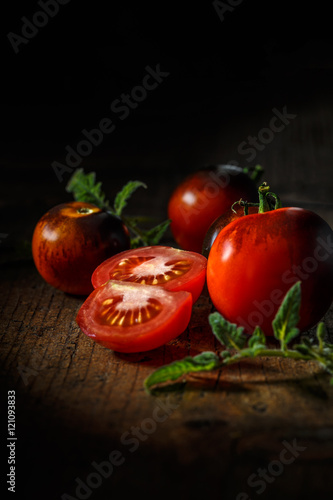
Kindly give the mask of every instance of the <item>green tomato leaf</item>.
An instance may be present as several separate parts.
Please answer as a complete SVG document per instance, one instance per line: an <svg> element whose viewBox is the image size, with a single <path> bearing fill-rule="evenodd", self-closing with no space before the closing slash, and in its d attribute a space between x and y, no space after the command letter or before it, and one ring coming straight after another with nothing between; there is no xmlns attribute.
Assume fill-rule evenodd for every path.
<svg viewBox="0 0 333 500"><path fill-rule="evenodd" d="M301 302L301 282L297 281L289 290L285 296L283 301L272 323L274 335L280 342L283 351L288 343L299 334L299 329L295 326L298 324L300 317L299 313Z"/></svg>
<svg viewBox="0 0 333 500"><path fill-rule="evenodd" d="M254 348L245 348L240 351L240 353L235 355L235 358L237 358L240 360L242 357L247 358L255 357L256 355L256 347L252 347Z"/></svg>
<svg viewBox="0 0 333 500"><path fill-rule="evenodd" d="M266 349L266 345L264 344L257 343L251 348L253 352L253 355L256 356L260 355L262 352L262 351Z"/></svg>
<svg viewBox="0 0 333 500"><path fill-rule="evenodd" d="M194 357L188 356L181 360L174 361L168 365L163 366L154 371L144 382L145 389L149 391L152 386L166 382L175 381L184 375L192 372L209 371L218 368L220 365L219 357L213 352L206 351Z"/></svg>
<svg viewBox="0 0 333 500"><path fill-rule="evenodd" d="M225 360L230 358L233 355L227 350L222 351L220 352L220 356Z"/></svg>
<svg viewBox="0 0 333 500"><path fill-rule="evenodd" d="M324 339L326 335L327 332L325 324L322 322L321 322L317 325L316 334L318 341L319 352L321 353L323 351L324 345Z"/></svg>
<svg viewBox="0 0 333 500"><path fill-rule="evenodd" d="M256 347L256 349L259 344L260 348L264 348L266 344L266 337L263 332L259 326L256 326L254 331L249 339L248 344L250 348Z"/></svg>
<svg viewBox="0 0 333 500"><path fill-rule="evenodd" d="M157 245L164 234L168 228L171 222L172 221L168 219L148 230L143 233L145 240L146 244L149 245Z"/></svg>
<svg viewBox="0 0 333 500"><path fill-rule="evenodd" d="M291 341L299 335L299 329L297 328L291 328L287 333L285 337L284 344L285 345L289 344Z"/></svg>
<svg viewBox="0 0 333 500"><path fill-rule="evenodd" d="M149 216L144 216L136 215L134 216L130 215L126 215L126 219L128 223L133 224L131 225L136 226L140 224L145 224L143 225L151 224L155 222L155 223L159 220L155 217Z"/></svg>
<svg viewBox="0 0 333 500"><path fill-rule="evenodd" d="M256 166L251 168L247 167L243 168L243 172L249 175L250 178L256 183L258 183L264 172L264 170L262 166L260 165L256 165Z"/></svg>
<svg viewBox="0 0 333 500"><path fill-rule="evenodd" d="M87 174L84 173L83 169L76 169L66 186L66 191L73 194L73 196L76 201L80 201L90 203L95 205L102 209L106 210L110 210L109 203L105 199L105 195L102 191L101 187L102 183L100 182L96 182L96 176L95 172L91 172Z"/></svg>
<svg viewBox="0 0 333 500"><path fill-rule="evenodd" d="M134 235L131 239L131 248L136 248L140 246L148 246L157 245L165 232L169 226L171 221L167 220L147 230L142 229L138 226L137 222L137 218L124 216L123 221L128 228Z"/></svg>
<svg viewBox="0 0 333 500"><path fill-rule="evenodd" d="M131 238L131 249L135 249L141 247L142 245L142 239L138 236Z"/></svg>
<svg viewBox="0 0 333 500"><path fill-rule="evenodd" d="M145 223L153 219L150 217L143 217L138 215L134 217L123 216L122 213L127 204L130 197L139 187L147 188L146 184L140 181L129 181L117 194L112 208L103 191L101 182L96 182L96 175L94 171L87 174L84 173L83 169L76 169L69 181L66 187L67 192L72 193L75 200L93 204L104 210L116 216L120 217L132 234L131 239L131 248L136 248L140 246L155 245L158 243L170 224L170 220L164 221L149 229L141 229L138 223Z"/></svg>
<svg viewBox="0 0 333 500"><path fill-rule="evenodd" d="M305 356L312 356L312 348L307 345L303 343L302 344L298 344L294 346L293 347L294 350Z"/></svg>
<svg viewBox="0 0 333 500"><path fill-rule="evenodd" d="M211 327L213 333L220 343L228 348L239 350L244 347L247 339L243 332L244 331L243 327L239 327L235 324L228 322L219 312L214 312L209 315L209 323Z"/></svg>
<svg viewBox="0 0 333 500"><path fill-rule="evenodd" d="M114 202L114 213L119 216L121 216L123 210L127 204L128 201L131 196L134 192L136 190L140 187L142 187L147 188L146 184L140 181L129 181L121 190L116 196Z"/></svg>

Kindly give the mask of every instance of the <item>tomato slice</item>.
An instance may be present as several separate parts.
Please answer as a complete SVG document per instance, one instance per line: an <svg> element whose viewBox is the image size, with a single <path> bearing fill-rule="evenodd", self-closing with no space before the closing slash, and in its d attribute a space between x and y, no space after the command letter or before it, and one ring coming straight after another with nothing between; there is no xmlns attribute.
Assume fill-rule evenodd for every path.
<svg viewBox="0 0 333 500"><path fill-rule="evenodd" d="M162 287L116 281L111 280L93 291L80 308L76 320L82 331L92 339L106 347L118 352L130 353L150 350L161 346L180 335L186 328L190 320L192 309L192 295L187 291L170 292Z"/></svg>
<svg viewBox="0 0 333 500"><path fill-rule="evenodd" d="M207 259L199 253L177 249L172 247L156 245L138 248L121 252L106 260L96 268L92 275L92 283L95 289L109 280L119 280L125 282L138 283L146 285L158 285L170 291L177 291L184 290L192 293L193 303L198 299L203 289L205 282L206 275Z"/></svg>

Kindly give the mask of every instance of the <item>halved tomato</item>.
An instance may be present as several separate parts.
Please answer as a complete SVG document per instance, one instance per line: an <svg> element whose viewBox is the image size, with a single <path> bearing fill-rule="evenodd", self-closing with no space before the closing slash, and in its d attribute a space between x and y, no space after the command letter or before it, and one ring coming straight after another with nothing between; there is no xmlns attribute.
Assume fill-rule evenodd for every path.
<svg viewBox="0 0 333 500"><path fill-rule="evenodd" d="M76 320L82 331L92 339L106 347L118 352L130 353L150 350L159 347L180 335L186 328L190 320L192 309L192 295L187 291L171 292L159 286L152 286L135 283L130 283L111 280L93 291L80 308Z"/></svg>
<svg viewBox="0 0 333 500"><path fill-rule="evenodd" d="M117 280L127 282L138 283L146 285L158 285L170 291L177 291L184 290L190 292L193 298L193 304L199 297L205 284L207 261L205 257L198 253L178 249L166 246L157 245L155 246L147 246L121 252L106 260L96 268L92 275L92 283L95 289L109 280Z"/></svg>

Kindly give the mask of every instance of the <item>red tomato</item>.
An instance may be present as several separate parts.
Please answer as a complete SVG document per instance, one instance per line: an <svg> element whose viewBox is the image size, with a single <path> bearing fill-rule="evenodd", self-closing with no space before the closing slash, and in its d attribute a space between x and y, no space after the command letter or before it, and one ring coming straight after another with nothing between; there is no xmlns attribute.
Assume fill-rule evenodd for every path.
<svg viewBox="0 0 333 500"><path fill-rule="evenodd" d="M96 288L109 280L117 280L148 285L158 285L170 291L175 291L184 290L191 293L194 303L199 297L205 284L207 260L204 256L197 253L189 252L171 247L157 245L155 246L148 246L122 252L107 260L97 267L92 276L92 284Z"/></svg>
<svg viewBox="0 0 333 500"><path fill-rule="evenodd" d="M239 218L244 216L244 207L235 204L233 211L231 208L224 213L220 216L212 223L207 232L205 237L202 249L202 253L207 259L211 248L217 236L224 227L233 221ZM258 213L258 207L253 207L249 206L248 209L248 214L253 214Z"/></svg>
<svg viewBox="0 0 333 500"><path fill-rule="evenodd" d="M42 277L51 285L68 293L82 295L88 295L93 289L91 282L91 275L95 268L104 260L114 254L129 248L130 244L130 239L128 230L119 219L91 204L82 202L70 202L55 206L40 219L35 228L32 240L32 251L35 264Z"/></svg>
<svg viewBox="0 0 333 500"><path fill-rule="evenodd" d="M115 351L129 353L145 351L159 347L180 335L186 328L190 320L192 309L192 298L190 293L185 291L171 292L159 286L152 286L111 280L93 291L81 307L77 316L77 322L82 331L91 338L102 345Z"/></svg>
<svg viewBox="0 0 333 500"><path fill-rule="evenodd" d="M268 336L273 334L271 323L286 293L295 282L300 280L302 294L299 329L304 331L315 325L327 311L333 299L333 231L323 219L313 212L299 208L279 208L279 209L242 217L230 223L218 234L209 254L207 270L207 287L213 303L218 311L229 321L244 327L247 333L252 333L255 326L259 325Z"/></svg>
<svg viewBox="0 0 333 500"><path fill-rule="evenodd" d="M218 165L201 169L188 177L175 189L170 198L168 206L168 217L172 221L170 227L175 240L180 247L186 250L201 252L205 235L213 221L231 207L233 203L242 198L247 201L257 201L257 190L255 182L251 180L249 176L243 172L241 168L228 165Z"/></svg>

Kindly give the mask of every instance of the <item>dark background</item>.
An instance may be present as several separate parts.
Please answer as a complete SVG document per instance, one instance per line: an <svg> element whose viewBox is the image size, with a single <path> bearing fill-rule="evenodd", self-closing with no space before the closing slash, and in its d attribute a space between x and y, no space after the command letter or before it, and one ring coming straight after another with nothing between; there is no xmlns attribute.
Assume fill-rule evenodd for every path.
<svg viewBox="0 0 333 500"><path fill-rule="evenodd" d="M64 190L69 173L60 184L50 164L55 161L65 164L66 146L74 148L82 138L82 129L94 129L103 117L112 117L117 128L79 164L87 171L96 171L112 198L125 181L135 177L148 183L150 198L157 189L164 216L169 193L184 175L205 164L233 161L249 166L236 149L241 142L268 125L274 107L280 110L286 105L289 113L306 113L309 120L318 101L330 121L333 70L330 16L326 7L295 2L289 3L244 0L232 11L226 11L222 22L212 2L172 2L162 6L158 2L86 3L71 0L68 4L59 6L59 12L26 43L20 44L16 55L7 37L9 31L21 36L23 15L30 20L40 8L36 1L2 7L2 91L0 153L2 186L1 199L19 219L22 212L18 207L24 203L30 216L21 225L19 236L9 225L7 215L1 222L1 233L12 234L12 241L22 236L29 240L34 222L48 207L71 198ZM264 162L267 180L283 195L288 184L291 199L301 200L304 191L304 199L328 203L330 187L327 183L328 166L300 154L287 170L284 154L291 154L288 142L285 153L278 158L273 153L283 134L276 134L275 147L271 145L251 163ZM154 69L157 65L170 74L123 122L110 109L110 103L141 83L148 65ZM315 133L329 142L331 132L320 115ZM142 212L151 210L142 201ZM312 184L318 183L317 192L313 193Z"/></svg>
<svg viewBox="0 0 333 500"><path fill-rule="evenodd" d="M184 175L205 164L233 161L248 167L247 159L239 154L238 145L263 127L267 127L274 108L296 114L297 118L262 151L250 165L260 162L265 169L266 177L286 202L325 211L326 218L333 221L331 192L333 187L332 169L333 119L332 107L333 47L330 10L324 4L296 2L289 3L245 0L231 12L226 12L222 23L211 1L185 2L82 2L73 0L59 7L59 13L15 54L7 37L9 31L21 35L22 15L31 20L36 11L41 10L36 1L5 3L1 6L1 42L0 179L0 233L8 235L1 241L2 262L22 258L37 220L49 207L72 198L64 189L69 175L60 183L51 166L55 160L65 164L66 146L74 147L82 138L82 129L92 130L105 117L115 118L116 129L79 164L84 170L96 172L111 199L127 180L135 178L147 182L149 190L135 197L129 208L133 213L155 213L162 218L166 216L167 200L172 190ZM123 93L142 83L148 65L153 68L157 65L170 74L123 122L111 113L110 104ZM47 466L43 466L44 450L36 429L36 436L26 436L20 441L30 447L20 451L21 464L28 464L32 448L37 470L47 479ZM54 462L63 460L53 443L51 429L44 438L53 450ZM81 436L76 436L75 446L82 447ZM19 419L22 430L25 416L21 412ZM70 439L64 429L64 439ZM25 490L21 482L20 495Z"/></svg>
<svg viewBox="0 0 333 500"><path fill-rule="evenodd" d="M85 3L72 0L66 5L60 6L59 13L26 44L19 45L19 53L15 54L6 36L10 31L21 35L22 15L30 19L39 8L36 2L15 3L15 9L2 14L2 125L1 138L2 154L8 159L50 163L55 159L62 159L65 145L78 143L83 128L93 128L102 117L110 115L110 103L122 93L141 83L147 65L154 67L158 64L171 74L156 91L152 91L128 119L124 120L110 139L89 158L89 165L96 159L111 157L117 152L132 154L159 147L162 153L184 139L186 148L191 137L207 136L222 127L227 129L246 115L281 105L308 102L323 92L330 92L332 73L332 40L328 14L323 8L307 7L297 1L285 8L282 3L245 0L221 21L212 2L172 2L163 7L155 2ZM200 161L211 160L212 152L206 149ZM110 165L110 174L115 176L118 167ZM179 157L168 168L178 168Z"/></svg>

